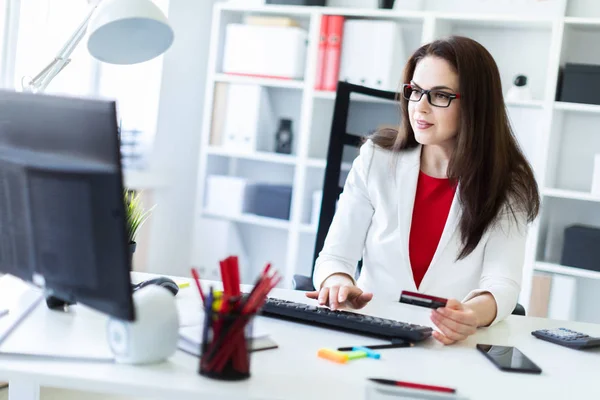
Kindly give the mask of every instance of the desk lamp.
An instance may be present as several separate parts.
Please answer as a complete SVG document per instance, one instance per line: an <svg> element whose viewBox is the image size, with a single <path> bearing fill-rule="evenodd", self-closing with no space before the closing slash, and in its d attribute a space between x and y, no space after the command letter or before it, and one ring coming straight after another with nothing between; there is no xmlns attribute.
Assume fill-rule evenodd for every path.
<svg viewBox="0 0 600 400"><path fill-rule="evenodd" d="M60 50L54 59L37 75L33 78L24 77L21 82L24 91L36 93L43 92L51 81L69 64L71 54L86 34L88 33L87 47L90 54L100 61L113 64L134 64L150 60L164 53L172 44L174 37L174 33L162 11L150 0L90 0L92 7L85 19Z"/></svg>

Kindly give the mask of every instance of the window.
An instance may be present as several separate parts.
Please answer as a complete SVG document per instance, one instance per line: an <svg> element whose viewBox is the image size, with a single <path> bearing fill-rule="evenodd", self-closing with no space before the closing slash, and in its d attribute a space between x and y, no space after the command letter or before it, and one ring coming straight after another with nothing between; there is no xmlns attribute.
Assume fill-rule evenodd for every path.
<svg viewBox="0 0 600 400"><path fill-rule="evenodd" d="M153 141L156 129L162 69L162 56L144 63L133 65L114 65L102 63L94 59L87 51L85 36L71 55L71 61L52 81L46 89L46 93L107 98L116 100L119 116L119 123L123 134L135 132L135 152L138 158L137 162L124 162L124 166L144 166L142 154L149 154L149 147ZM22 80L27 80L36 75L51 62L91 10L88 0L21 0L14 82L15 87L18 91L23 87ZM154 0L154 3L167 15L169 0ZM124 149L123 154L127 155L129 150ZM10 0L0 0L1 4Z"/></svg>
<svg viewBox="0 0 600 400"><path fill-rule="evenodd" d="M22 80L27 79L36 75L53 60L56 55L78 27L90 10L88 3L84 0L28 0L21 2L16 57L14 84L17 91L23 87ZM50 93L87 96L94 95L94 88L95 76L94 69L97 62L88 53L84 41L72 52L71 61L59 75L50 83L45 92Z"/></svg>
<svg viewBox="0 0 600 400"><path fill-rule="evenodd" d="M7 65L6 64L7 62L5 53L7 48L7 44L5 43L6 37L5 31L7 28L8 8L8 4L7 0L0 0L0 87L3 87L5 82L5 77Z"/></svg>
<svg viewBox="0 0 600 400"><path fill-rule="evenodd" d="M163 61L161 56L147 62L133 65L115 65L103 63L100 65L99 92L100 96L117 100L122 138L123 165L127 168L143 168L147 166L146 156L149 152L156 132ZM166 16L168 12L168 0L153 0Z"/></svg>

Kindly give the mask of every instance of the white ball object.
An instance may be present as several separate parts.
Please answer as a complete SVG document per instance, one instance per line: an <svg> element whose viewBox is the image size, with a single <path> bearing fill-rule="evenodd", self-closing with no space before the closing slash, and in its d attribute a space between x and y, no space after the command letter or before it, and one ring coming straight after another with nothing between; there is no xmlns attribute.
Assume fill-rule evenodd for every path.
<svg viewBox="0 0 600 400"><path fill-rule="evenodd" d="M133 299L135 310L135 321L131 322L114 319L109 320L107 326L107 336L110 347L117 363L132 364L146 364L163 362L176 352L179 333L179 320L175 298L171 292L164 288L157 285L148 285L136 291L133 295Z"/></svg>

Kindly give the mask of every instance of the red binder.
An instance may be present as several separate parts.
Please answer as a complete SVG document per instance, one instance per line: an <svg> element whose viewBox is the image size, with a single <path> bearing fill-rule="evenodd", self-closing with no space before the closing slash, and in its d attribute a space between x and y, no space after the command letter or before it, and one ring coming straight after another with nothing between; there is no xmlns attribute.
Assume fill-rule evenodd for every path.
<svg viewBox="0 0 600 400"><path fill-rule="evenodd" d="M327 33L329 17L328 15L323 15L321 21L319 40L318 54L317 59L316 73L315 84L315 90L323 90L323 81L325 65L325 55L327 40Z"/></svg>
<svg viewBox="0 0 600 400"><path fill-rule="evenodd" d="M325 51L325 66L324 70L322 90L331 91L336 91L338 81L341 56L341 48L343 33L343 27L345 19L343 16L329 16L329 19L327 29L327 43Z"/></svg>

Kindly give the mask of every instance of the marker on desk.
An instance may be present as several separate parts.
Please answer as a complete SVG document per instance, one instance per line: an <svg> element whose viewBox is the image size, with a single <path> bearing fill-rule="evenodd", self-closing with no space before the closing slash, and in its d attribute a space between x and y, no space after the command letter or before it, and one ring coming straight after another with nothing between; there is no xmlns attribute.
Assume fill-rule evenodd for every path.
<svg viewBox="0 0 600 400"><path fill-rule="evenodd" d="M414 343L408 342L406 342L402 341L404 342L399 342L395 343L379 345L359 346L357 346L341 347L336 350L341 351L352 351L356 349L357 347L361 347L361 351L364 348L372 350L385 349L397 348L412 347Z"/></svg>
<svg viewBox="0 0 600 400"><path fill-rule="evenodd" d="M330 349L326 348L319 349L318 356L319 357L324 358L335 362L345 364L349 360L349 356L348 353L344 353Z"/></svg>
<svg viewBox="0 0 600 400"><path fill-rule="evenodd" d="M190 286L190 283L188 282L180 282L182 283L178 283L178 287L181 289L186 288Z"/></svg>
<svg viewBox="0 0 600 400"><path fill-rule="evenodd" d="M372 349L363 346L359 346L357 347L353 347L351 353L348 354L351 354L357 352L364 352L367 358L379 359L381 358L381 354L372 350Z"/></svg>
<svg viewBox="0 0 600 400"><path fill-rule="evenodd" d="M452 388L439 386L429 385L417 383L403 381L399 381L387 379L375 378L369 378L370 381L385 385L422 390L441 393L449 393L453 394L457 391Z"/></svg>

